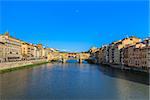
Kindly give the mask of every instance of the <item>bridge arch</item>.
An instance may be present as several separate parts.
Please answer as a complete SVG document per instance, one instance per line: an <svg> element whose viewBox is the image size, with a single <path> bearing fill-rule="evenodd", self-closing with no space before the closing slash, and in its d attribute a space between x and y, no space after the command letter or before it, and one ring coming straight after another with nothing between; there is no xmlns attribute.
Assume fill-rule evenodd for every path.
<svg viewBox="0 0 150 100"><path fill-rule="evenodd" d="M75 59L80 63L84 62L82 61L89 58L90 56L90 54L86 53L62 53L56 52L58 53L53 53L49 54L48 61L50 61L54 59L56 59L60 60L64 63L66 63L66 61L71 59Z"/></svg>

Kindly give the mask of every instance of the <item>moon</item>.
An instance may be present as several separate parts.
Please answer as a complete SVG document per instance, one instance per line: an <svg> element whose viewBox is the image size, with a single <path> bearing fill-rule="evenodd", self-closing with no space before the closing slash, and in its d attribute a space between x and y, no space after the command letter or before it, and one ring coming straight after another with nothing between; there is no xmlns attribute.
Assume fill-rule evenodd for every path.
<svg viewBox="0 0 150 100"><path fill-rule="evenodd" d="M77 13L79 13L79 10L77 9L74 11Z"/></svg>

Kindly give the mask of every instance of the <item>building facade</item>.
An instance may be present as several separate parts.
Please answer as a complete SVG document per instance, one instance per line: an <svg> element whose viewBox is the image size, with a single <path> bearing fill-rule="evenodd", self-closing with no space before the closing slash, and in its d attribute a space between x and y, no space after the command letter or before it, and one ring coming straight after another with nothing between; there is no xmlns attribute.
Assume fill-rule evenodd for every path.
<svg viewBox="0 0 150 100"><path fill-rule="evenodd" d="M109 62L109 54L108 49L109 51L109 45L108 47L107 45L103 47L103 54L104 52L103 57L104 57L103 64L105 64Z"/></svg>
<svg viewBox="0 0 150 100"><path fill-rule="evenodd" d="M35 47L33 44L25 43L26 42L22 43L22 59L25 60L32 60L36 58L34 57L36 57L34 53L35 53L34 49L35 50L34 46Z"/></svg>
<svg viewBox="0 0 150 100"><path fill-rule="evenodd" d="M115 50L114 52L115 48L115 42L111 43L109 46L108 52L109 58L108 56L108 61L110 64L114 63L114 54Z"/></svg>
<svg viewBox="0 0 150 100"><path fill-rule="evenodd" d="M127 66L134 67L142 68L146 68L150 67L149 64L150 66L150 46L147 46L147 44L145 44L141 42L142 43L138 43L135 45L127 47L124 49L124 58L123 62L124 62L123 64Z"/></svg>
<svg viewBox="0 0 150 100"><path fill-rule="evenodd" d="M43 58L46 59L48 58L48 55L50 52L54 52L50 49L52 48L43 48L42 53Z"/></svg>
<svg viewBox="0 0 150 100"><path fill-rule="evenodd" d="M36 45L37 49L37 55L39 59L42 59L43 57L43 48L42 44L38 44Z"/></svg>
<svg viewBox="0 0 150 100"><path fill-rule="evenodd" d="M99 48L93 47L89 50L90 55L90 59L95 63L99 63Z"/></svg>
<svg viewBox="0 0 150 100"><path fill-rule="evenodd" d="M149 40L147 39L143 41L141 44L141 39L138 38L136 37L133 37L133 36L130 37L129 38L125 38L121 40L112 43L110 45L107 46L103 46L103 47L96 49L93 50L91 49L91 51L95 51L91 53L92 57L94 57L96 59L97 62L96 63L101 63L101 64L117 64L118 65L119 64L119 65L135 66L136 68L137 66L143 66L144 67L144 66L148 66L148 59L149 57L146 56L148 55L148 51L149 49L148 48L150 47L148 45L149 45ZM144 46L142 47L142 43L143 43ZM139 48L138 48L138 45L141 45L141 46L139 46ZM134 63L136 62L139 63L139 64ZM137 58L137 59L134 59L134 58ZM133 48L131 48L133 46ZM140 47L142 47L141 49ZM134 56L132 56L133 54ZM141 56L142 54L143 56ZM144 57L146 57L145 59ZM135 48L135 47L137 47ZM133 51L133 50L135 50ZM144 55L146 55L144 56ZM138 56L140 56L138 57ZM144 65L144 64L146 64ZM145 47L144 47L145 46ZM129 48L130 47L130 48ZM133 48L134 48L134 49ZM132 50L133 49L133 50ZM143 58L142 58L143 57ZM141 59L140 58L141 58ZM136 61L135 61L136 60ZM137 65L137 66L136 65Z"/></svg>
<svg viewBox="0 0 150 100"><path fill-rule="evenodd" d="M48 54L51 52L57 52L59 51L53 48L43 48L42 44L33 45L33 44L22 41L11 36L10 36L9 32L5 32L4 34L0 34L0 62L9 62L14 61L27 60L42 59L47 59Z"/></svg>
<svg viewBox="0 0 150 100"><path fill-rule="evenodd" d="M5 54L4 60L7 61L17 61L22 59L21 50L21 40L14 38L9 35L9 32L5 32L5 34L1 35L0 34L1 46L3 43L3 48L4 46L3 50L6 50L3 52L3 56Z"/></svg>
<svg viewBox="0 0 150 100"><path fill-rule="evenodd" d="M4 41L2 39L0 35L0 62L4 62L6 60L6 56L5 49L6 48L5 45Z"/></svg>
<svg viewBox="0 0 150 100"><path fill-rule="evenodd" d="M129 45L134 45L142 40L136 37L132 37L134 36L127 38L126 38L117 42L114 44L112 53L113 55L112 59L114 60L112 60L113 62L111 63L116 64L122 64L122 60L121 62L123 56L121 55L122 53L121 49Z"/></svg>

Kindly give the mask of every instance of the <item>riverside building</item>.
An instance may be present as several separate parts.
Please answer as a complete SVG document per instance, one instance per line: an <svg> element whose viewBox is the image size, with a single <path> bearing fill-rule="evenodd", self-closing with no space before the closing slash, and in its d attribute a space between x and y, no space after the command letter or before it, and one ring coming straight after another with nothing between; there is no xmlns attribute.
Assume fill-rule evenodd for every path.
<svg viewBox="0 0 150 100"><path fill-rule="evenodd" d="M44 49L42 45L43 44L38 44L36 45L37 49L37 57L40 59L44 58L43 57L43 49Z"/></svg>
<svg viewBox="0 0 150 100"><path fill-rule="evenodd" d="M22 43L22 54L23 58L21 59L26 60L31 60L35 59L35 54L34 56L35 50L34 52L35 49L33 44L25 43L26 42Z"/></svg>
<svg viewBox="0 0 150 100"><path fill-rule="evenodd" d="M51 48L43 48L43 45L41 44L33 45L33 44L22 41L11 36L10 36L9 32L5 32L4 34L0 34L0 62L9 62L13 61L28 60L43 59L47 59L47 57L50 52L54 52L58 51L58 50Z"/></svg>
<svg viewBox="0 0 150 100"><path fill-rule="evenodd" d="M132 37L126 38L125 38L122 40L118 41L113 44L112 48L109 49L111 49L110 52L112 53L109 53L113 56L110 57L110 62L114 64L121 64L121 60L123 56L121 55L122 53L121 54L121 49L129 45L134 45L142 40L136 37L130 36Z"/></svg>
<svg viewBox="0 0 150 100"><path fill-rule="evenodd" d="M1 47L1 52L2 50L1 55L4 57L1 58L3 62L4 61L17 61L22 59L21 50L21 43L22 41L13 37L10 36L9 32L5 32L4 34L0 35L0 39L1 45L0 43Z"/></svg>
<svg viewBox="0 0 150 100"><path fill-rule="evenodd" d="M143 42L140 42L132 46L127 46L129 47L124 48L123 53L124 51L123 55L124 54L123 64L127 66L132 67L144 68L146 69L150 67L150 46L148 45L148 41L146 44L143 40Z"/></svg>
<svg viewBox="0 0 150 100"><path fill-rule="evenodd" d="M6 60L5 49L6 48L3 38L2 39L0 34L0 62L4 62Z"/></svg>

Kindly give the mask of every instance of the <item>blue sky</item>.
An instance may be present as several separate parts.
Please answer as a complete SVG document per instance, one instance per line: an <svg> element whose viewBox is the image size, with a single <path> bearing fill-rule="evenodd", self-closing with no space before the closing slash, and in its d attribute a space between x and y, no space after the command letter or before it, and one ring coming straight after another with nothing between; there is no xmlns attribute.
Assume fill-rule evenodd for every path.
<svg viewBox="0 0 150 100"><path fill-rule="evenodd" d="M149 29L149 15L148 11L149 9L148 0L80 0L71 0L73 1L65 0L30 0L32 1L27 0L19 1L17 0L13 1L7 0L3 0L0 4L0 33L3 33L8 30L11 34L11 35L24 41L37 44L37 43L41 43L48 47L51 47L63 50L74 51L87 51L90 47L95 46L99 47L103 44L107 44L120 39L133 35L143 39L148 37Z"/></svg>

